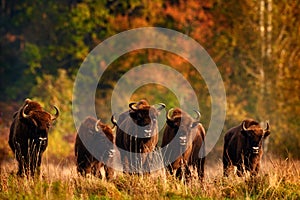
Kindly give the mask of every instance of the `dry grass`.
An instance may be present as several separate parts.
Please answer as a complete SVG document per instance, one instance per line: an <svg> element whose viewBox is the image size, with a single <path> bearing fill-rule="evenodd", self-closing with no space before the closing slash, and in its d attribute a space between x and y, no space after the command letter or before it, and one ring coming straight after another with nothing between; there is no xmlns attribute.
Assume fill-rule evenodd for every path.
<svg viewBox="0 0 300 200"><path fill-rule="evenodd" d="M221 162L217 161L213 166L206 165L206 169L205 180L201 184L197 179L193 179L190 183L185 184L171 176L165 176L163 172L158 172L151 175L137 176L131 176L118 173L117 177L110 182L93 177L84 178L77 175L75 166L71 163L63 163L55 164L43 162L42 177L34 179L20 178L15 175L17 167L15 162L10 162L3 163L1 168L0 189L0 199L102 199L199 199L300 199L300 161L293 161L267 158L263 163L263 166L259 176L253 179L248 177L240 178L233 176L226 178L222 178L222 169Z"/></svg>

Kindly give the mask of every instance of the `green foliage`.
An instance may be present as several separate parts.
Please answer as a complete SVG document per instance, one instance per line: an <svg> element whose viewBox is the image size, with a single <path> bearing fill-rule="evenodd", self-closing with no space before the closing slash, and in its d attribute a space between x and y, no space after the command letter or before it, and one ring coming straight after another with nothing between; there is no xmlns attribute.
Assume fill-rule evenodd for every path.
<svg viewBox="0 0 300 200"><path fill-rule="evenodd" d="M24 63L27 63L29 65L29 69L28 69L32 74L36 74L36 69L41 67L41 55L39 49L36 45L28 43L26 43L25 46L24 51L22 53L21 57Z"/></svg>
<svg viewBox="0 0 300 200"><path fill-rule="evenodd" d="M275 0L271 1L263 0L258 2L246 1L193 1L173 0L167 1L157 0L151 1L145 0L113 1L109 0L99 1L59 1L55 0L43 1L32 0L15 3L7 0L3 0L1 4L0 31L0 45L1 49L0 58L0 79L1 101L21 101L30 96L47 104L50 100L47 96L47 92L51 90L52 103L59 103L63 111L62 116L64 124L57 123L53 133L57 131L64 135L73 130L70 109L71 94L67 94L68 98L62 98L66 90L72 92L72 84L63 80L73 80L83 60L94 47L107 38L122 31L137 27L158 26L170 28L189 35L202 45L210 54L218 66L225 84L227 97L227 117L224 131L247 117L255 118L260 121L269 120L271 125L270 148L272 152L286 156L299 157L300 153L299 131L300 127L298 122L300 110L299 97L300 81L299 60L300 56L299 41L299 0L290 3ZM147 49L129 53L119 58L107 69L99 83L96 99L97 114L108 123L110 116L110 96L117 81L123 74L135 66L151 62L161 63L172 67L180 72L194 87L197 94L205 127L209 126L211 100L205 84L202 79L188 62L177 56L165 51ZM131 99L148 98L152 102L165 101L169 108L178 105L173 95L164 88L156 87L152 90L149 85L146 93L140 95L138 90ZM272 20L272 29L267 27L270 16ZM265 6L262 16L259 11L261 4ZM262 33L262 30L271 30L271 35L267 36L267 32ZM60 88L59 93L52 90L51 85L56 88ZM271 50L271 54L264 51L268 45ZM64 69L65 77L61 75L60 69ZM272 12L267 9L272 2ZM97 70L99 62L94 63ZM65 104L70 107L64 109Z"/></svg>
<svg viewBox="0 0 300 200"><path fill-rule="evenodd" d="M75 134L75 129L73 124L72 111L72 94L73 80L67 75L66 71L61 69L62 70L58 70L58 75L56 78L50 75L45 74L41 77L37 77L37 86L33 87L30 95L35 100L41 103L45 109L51 113L55 113L52 104L59 108L60 114L53 127L49 136L49 156L61 159L64 157L69 156L73 149L73 144L69 144L62 138Z"/></svg>

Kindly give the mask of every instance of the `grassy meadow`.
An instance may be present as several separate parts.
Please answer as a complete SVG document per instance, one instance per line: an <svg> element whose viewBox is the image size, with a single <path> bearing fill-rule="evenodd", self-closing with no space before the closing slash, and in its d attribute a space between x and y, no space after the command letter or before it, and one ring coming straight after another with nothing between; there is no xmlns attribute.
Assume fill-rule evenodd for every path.
<svg viewBox="0 0 300 200"><path fill-rule="evenodd" d="M76 168L72 161L62 162L54 164L46 161L42 164L42 173L40 177L36 178L20 178L16 176L17 164L15 161L6 162L2 163L1 169L0 186L0 199L300 199L300 161L273 159L266 157L262 163L262 168L259 175L253 179L246 177L240 178L233 175L226 178L222 178L222 163L220 160L213 163L209 159L205 169L205 178L202 184L195 177L187 184L175 179L173 176L167 175L162 171L156 172L150 175L138 176L125 175L118 172L114 180L110 181L102 180L92 176L84 178L77 175Z"/></svg>

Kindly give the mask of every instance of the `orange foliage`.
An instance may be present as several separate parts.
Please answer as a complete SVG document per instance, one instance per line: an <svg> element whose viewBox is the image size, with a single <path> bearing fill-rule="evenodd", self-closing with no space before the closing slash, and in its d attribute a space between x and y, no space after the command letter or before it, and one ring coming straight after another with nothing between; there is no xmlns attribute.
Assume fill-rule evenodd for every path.
<svg viewBox="0 0 300 200"><path fill-rule="evenodd" d="M212 3L203 1L188 1L180 0L175 4L171 4L170 2L166 3L166 8L165 12L166 16L172 17L176 23L176 28L180 30L189 35L196 40L203 42L207 41L212 35L211 29L214 24L212 15L205 10L212 8Z"/></svg>

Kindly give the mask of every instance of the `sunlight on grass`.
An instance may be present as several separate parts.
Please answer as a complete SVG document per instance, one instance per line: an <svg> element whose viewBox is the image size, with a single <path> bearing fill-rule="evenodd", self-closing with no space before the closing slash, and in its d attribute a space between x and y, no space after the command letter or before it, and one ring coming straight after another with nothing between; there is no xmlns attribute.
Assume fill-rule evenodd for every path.
<svg viewBox="0 0 300 200"><path fill-rule="evenodd" d="M71 163L69 165L46 163L42 166L42 176L37 178L19 178L15 174L17 168L16 163L3 163L1 170L0 189L0 199L184 199L282 199L300 199L300 176L299 172L300 162L285 160L270 160L264 161L261 173L256 178L244 177L239 178L233 175L226 178L222 177L222 172L221 163L217 163L214 167L206 166L206 177L202 183L194 177L191 181L186 184L170 175L164 175L164 171L157 171L150 175L130 176L122 173L118 173L115 179L110 182L91 176L85 178L77 175L75 164Z"/></svg>

